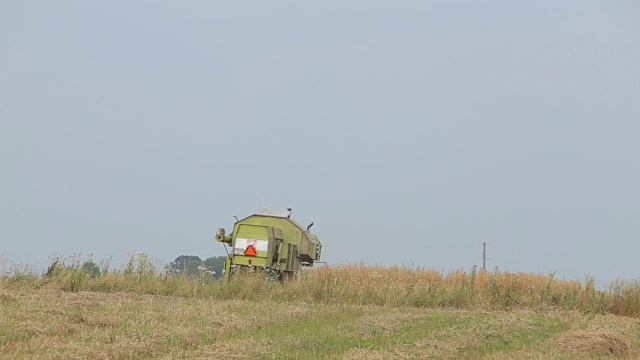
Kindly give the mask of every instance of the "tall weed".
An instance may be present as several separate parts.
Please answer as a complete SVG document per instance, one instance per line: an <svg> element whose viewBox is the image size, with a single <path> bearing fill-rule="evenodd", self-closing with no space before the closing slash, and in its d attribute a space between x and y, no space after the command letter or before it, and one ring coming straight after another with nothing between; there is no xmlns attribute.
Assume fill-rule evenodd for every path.
<svg viewBox="0 0 640 360"><path fill-rule="evenodd" d="M577 310L588 313L609 313L640 318L640 280L613 280L606 290L598 290L594 277L587 277L584 281L559 279L554 272L545 275L502 271L494 267L493 271L479 271L475 267L468 271L460 269L442 273L433 269L395 266L388 267L353 264L320 267L304 271L284 282L275 281L261 271L237 274L231 283L225 283L214 279L212 275L204 271L197 276L173 275L159 262L144 254L131 254L122 269L111 269L110 259L94 263L90 255L85 257L75 254L69 258L54 257L45 273L37 276L31 267L13 264L3 271L6 275L0 278L0 288L27 288L50 287L70 291L127 292L200 298L287 301L334 304L373 305L401 307L424 307L474 309L555 309Z"/></svg>

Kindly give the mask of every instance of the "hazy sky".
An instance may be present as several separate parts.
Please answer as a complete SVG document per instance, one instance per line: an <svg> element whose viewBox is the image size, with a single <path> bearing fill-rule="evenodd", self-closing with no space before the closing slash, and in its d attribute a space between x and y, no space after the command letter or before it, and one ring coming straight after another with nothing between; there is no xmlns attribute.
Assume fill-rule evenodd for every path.
<svg viewBox="0 0 640 360"><path fill-rule="evenodd" d="M363 262L369 264L422 266L445 271L480 264L481 242L488 241L488 267L529 272L558 271L558 276L581 279L589 273L601 280L639 276L640 234L640 4L636 1L350 1L297 2L129 1L1 1L0 15L0 253L17 262L44 267L49 256L93 252L98 259L112 256L119 262L128 251L144 252L165 262L183 254L205 257L225 255L223 245L212 240L216 227L232 228L233 216L246 217L262 207L294 208L293 218L304 224L315 221L314 231L323 242L323 259L331 264Z"/></svg>

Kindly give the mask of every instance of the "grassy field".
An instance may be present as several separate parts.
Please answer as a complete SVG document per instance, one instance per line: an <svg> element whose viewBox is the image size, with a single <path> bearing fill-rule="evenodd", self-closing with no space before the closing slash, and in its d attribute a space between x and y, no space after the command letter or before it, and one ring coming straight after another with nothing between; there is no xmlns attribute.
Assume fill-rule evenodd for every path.
<svg viewBox="0 0 640 360"><path fill-rule="evenodd" d="M286 283L272 282L262 276L240 277L231 284L223 284L206 277L194 278L172 277L143 259L135 259L123 269L103 271L99 276L91 275L74 264L56 267L45 276L24 272L0 279L0 358L129 359L149 358L186 359L264 358L269 359L542 359L640 358L640 319L637 282L613 282L607 290L597 290L592 278L582 282L557 279L552 274L544 275L499 272L453 271L447 274L425 269L370 267L359 265L318 268Z"/></svg>

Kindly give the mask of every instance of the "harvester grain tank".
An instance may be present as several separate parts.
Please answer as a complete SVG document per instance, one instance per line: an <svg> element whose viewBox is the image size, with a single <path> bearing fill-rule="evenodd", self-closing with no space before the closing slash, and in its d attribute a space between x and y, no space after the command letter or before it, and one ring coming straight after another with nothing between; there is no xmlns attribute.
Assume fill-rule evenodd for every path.
<svg viewBox="0 0 640 360"><path fill-rule="evenodd" d="M226 261L224 279L229 280L234 273L240 270L264 270L280 278L289 277L296 273L303 266L313 266L314 262L319 261L322 246L318 237L310 232L311 224L305 228L290 218L292 210L288 209L284 211L266 208L262 208L255 214L236 221L231 234L227 235L223 228L218 228L216 235L216 240L231 246L231 250Z"/></svg>

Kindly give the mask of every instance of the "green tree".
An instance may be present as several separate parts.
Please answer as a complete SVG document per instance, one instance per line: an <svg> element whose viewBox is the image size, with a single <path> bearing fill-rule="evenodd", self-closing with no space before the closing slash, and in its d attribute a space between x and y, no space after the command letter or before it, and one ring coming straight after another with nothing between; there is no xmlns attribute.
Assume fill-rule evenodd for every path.
<svg viewBox="0 0 640 360"><path fill-rule="evenodd" d="M94 262L90 260L84 262L82 266L82 270L90 274L91 277L94 278L98 277L101 275L101 271L98 265Z"/></svg>
<svg viewBox="0 0 640 360"><path fill-rule="evenodd" d="M198 256L188 255L182 255L177 257L174 261L169 264L169 268L172 274L182 274L188 276L198 276L199 272L198 267L202 266L202 260Z"/></svg>
<svg viewBox="0 0 640 360"><path fill-rule="evenodd" d="M213 276L217 279L221 278L223 273L224 265L227 259L227 256L218 256L216 257L210 257L204 260L203 264L208 272L213 274Z"/></svg>

